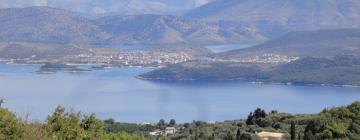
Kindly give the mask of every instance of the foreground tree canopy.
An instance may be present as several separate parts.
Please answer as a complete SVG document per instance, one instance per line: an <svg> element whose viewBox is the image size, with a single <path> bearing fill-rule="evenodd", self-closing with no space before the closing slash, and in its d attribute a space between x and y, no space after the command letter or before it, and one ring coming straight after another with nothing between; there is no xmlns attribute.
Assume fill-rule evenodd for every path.
<svg viewBox="0 0 360 140"><path fill-rule="evenodd" d="M52 114L42 123L34 121L30 122L25 119L20 119L13 113L6 108L0 107L0 139L9 140L25 139L26 140L143 140L147 139L182 140L245 140L258 139L256 133L263 131L283 133L286 139L303 139L307 140L330 139L360 139L360 102L355 102L348 106L329 109L324 109L320 114L300 115L295 115L284 113L279 113L276 111L267 112L259 108L249 114L247 120L237 120L213 123L198 121L194 121L191 123L177 124L173 118L168 122L162 118L157 124L142 124L120 123L110 119L104 121L97 118L95 114L85 115L71 110L69 111L59 105ZM166 126L178 129L175 134L163 134L154 136L148 133L157 130L165 130Z"/></svg>

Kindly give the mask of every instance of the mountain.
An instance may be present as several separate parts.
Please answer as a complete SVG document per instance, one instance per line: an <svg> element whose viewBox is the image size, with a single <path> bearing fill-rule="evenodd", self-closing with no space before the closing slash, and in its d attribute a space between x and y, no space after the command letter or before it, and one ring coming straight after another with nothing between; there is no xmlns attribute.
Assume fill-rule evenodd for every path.
<svg viewBox="0 0 360 140"><path fill-rule="evenodd" d="M24 42L47 43L55 43L59 44L74 43L99 43L103 42L111 36L104 32L90 20L89 20L69 11L54 8L44 7L29 7L27 8L14 8L0 9L0 42Z"/></svg>
<svg viewBox="0 0 360 140"><path fill-rule="evenodd" d="M243 26L245 25L262 31L264 35L272 38L290 31L341 28L359 27L360 23L360 1L356 0L217 0L190 11L185 16L187 19L197 19L208 22L214 22L226 27L235 27L239 25Z"/></svg>
<svg viewBox="0 0 360 140"><path fill-rule="evenodd" d="M45 7L29 7L27 8L20 8L0 9L0 42L22 42L41 43L64 44L158 44L183 44L200 45L221 44L245 42L261 41L265 39L255 30L239 26L236 30L228 29L223 29L216 25L195 21L185 20L175 16L161 15L145 15L123 16L110 16L101 18L94 20L90 20L75 13L60 9Z"/></svg>
<svg viewBox="0 0 360 140"><path fill-rule="evenodd" d="M218 59L226 59L239 60L247 58L253 56L267 54L275 54L292 56L301 57L323 57L341 55L360 55L360 29L334 29L332 30L303 31L291 32L286 34L280 37L266 42L256 46L244 49L236 50L215 54L214 57Z"/></svg>
<svg viewBox="0 0 360 140"><path fill-rule="evenodd" d="M79 13L88 16L92 18L101 16L118 15L123 15L146 14L178 14L190 9L203 5L207 3L212 0L99 0L39 0L0 0L0 8L20 8L32 6L47 6L64 9Z"/></svg>
<svg viewBox="0 0 360 140"><path fill-rule="evenodd" d="M255 40L260 41L264 38L255 30L251 30L247 28L240 27L236 30L231 30L229 29L225 30L216 25L199 22L195 21L185 20L175 16L161 15L135 15L133 16L113 16L101 18L96 20L97 25L103 30L113 36L112 42L116 44L202 44L220 44L244 42L251 42Z"/></svg>
<svg viewBox="0 0 360 140"><path fill-rule="evenodd" d="M62 57L72 55L77 55L83 53L89 53L88 49L84 49L78 46L72 45L59 44L37 43L27 43L23 42L21 43L17 43L11 42L13 43L0 43L0 58L7 59L30 59L28 58L43 59L48 60L52 58Z"/></svg>

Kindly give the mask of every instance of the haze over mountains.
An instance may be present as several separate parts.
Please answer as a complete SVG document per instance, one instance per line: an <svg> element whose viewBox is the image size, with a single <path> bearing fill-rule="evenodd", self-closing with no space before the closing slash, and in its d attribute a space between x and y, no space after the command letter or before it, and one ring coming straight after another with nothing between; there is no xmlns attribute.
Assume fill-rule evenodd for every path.
<svg viewBox="0 0 360 140"><path fill-rule="evenodd" d="M80 14L56 8L44 7L10 8L0 10L0 42L21 42L44 43L69 44L73 43L80 44L105 44L109 45L120 44L152 45L167 44L213 45L216 44L232 44L261 42L278 37L286 33L294 31L345 28L355 28L359 26L360 22L360 1L353 0L247 0L208 0L204 1L189 1L189 3L203 5L186 12L183 16L179 15L157 15L149 14L145 11L128 16L124 16L126 12L119 12L123 14L116 16L110 16L94 19L88 19ZM156 1L160 3L166 3L172 5L181 4L174 2ZM130 6L133 2L145 4L147 2L137 1L129 1Z"/></svg>
<svg viewBox="0 0 360 140"><path fill-rule="evenodd" d="M124 16L125 12L117 16L110 16L94 19L88 19L80 14L61 9L46 7L10 8L0 10L0 42L21 42L66 44L71 43L94 44L140 44L144 45L151 44L182 44L199 45L232 44L260 42L278 37L291 31L343 28L355 28L359 26L360 22L360 1L354 0L207 0L205 1L189 1L190 5L198 5L183 15L157 15L147 14L146 10L129 16ZM179 6L188 2L168 1L152 1L144 2L140 1L131 1L131 3L136 2L146 7L151 9L152 4L146 4L156 2L171 5L175 5ZM154 10L164 10L160 6ZM44 4L51 5L51 2Z"/></svg>
<svg viewBox="0 0 360 140"><path fill-rule="evenodd" d="M106 17L95 20L90 20L75 13L60 9L45 7L30 7L26 8L12 8L0 10L0 36L0 41L5 42L25 42L48 43L60 43L64 44L69 43L100 44L221 44L243 42L247 42L257 40L262 40L262 36L255 31L245 28L240 28L237 30L222 30L219 26L195 21L188 21L175 16L147 15L123 16L114 16Z"/></svg>
<svg viewBox="0 0 360 140"><path fill-rule="evenodd" d="M64 9L74 11L90 17L96 17L110 15L123 15L146 14L179 14L187 10L203 5L207 3L212 0L2 0L0 3L0 8L22 8L32 6L46 6Z"/></svg>
<svg viewBox="0 0 360 140"><path fill-rule="evenodd" d="M29 7L27 8L18 8L0 9L0 41L5 42L27 42L64 44L69 43L93 43L100 42L110 37L91 21L72 12L66 11L64 10L46 7Z"/></svg>
<svg viewBox="0 0 360 140"><path fill-rule="evenodd" d="M330 57L342 55L350 55L359 56L360 52L360 29L335 29L331 30L305 31L290 32L278 38L271 40L265 42L256 46L244 49L230 51L214 55L215 58L229 60L238 60L253 56L267 54L275 54L302 57Z"/></svg>
<svg viewBox="0 0 360 140"><path fill-rule="evenodd" d="M136 15L132 16L117 16L107 17L101 18L96 20L97 25L106 32L112 35L111 42L118 44L176 44L180 43L189 44L221 44L243 42L250 42L255 40L259 41L263 40L262 36L258 33L247 28L240 28L236 30L225 30L221 28L217 25L204 23L202 22L186 20L175 16L159 15Z"/></svg>
<svg viewBox="0 0 360 140"><path fill-rule="evenodd" d="M223 26L231 28L238 26L247 26L255 28L263 32L264 35L271 38L285 32L297 30L313 30L318 29L341 28L359 27L360 23L360 1L356 0L218 0L216 1L205 5L188 12L184 17L210 22L220 23Z"/></svg>

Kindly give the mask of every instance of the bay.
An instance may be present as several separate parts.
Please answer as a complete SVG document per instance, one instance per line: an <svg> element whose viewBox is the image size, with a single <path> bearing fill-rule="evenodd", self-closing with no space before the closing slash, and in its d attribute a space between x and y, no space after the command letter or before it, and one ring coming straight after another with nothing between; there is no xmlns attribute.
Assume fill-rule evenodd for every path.
<svg viewBox="0 0 360 140"><path fill-rule="evenodd" d="M31 119L36 119L45 120L48 115L53 112L56 106L60 105L80 111L86 114L95 113L102 119L114 118L118 121L139 123L146 122L154 123L163 118L168 120L173 118L180 122L189 122L193 120L216 121L220 121L246 118L249 112L259 107L263 108L269 111L273 109L283 112L296 113L316 113L327 107L340 106L349 104L360 99L360 88L354 87L303 86L296 86L265 84L253 84L248 82L232 81L212 82L204 81L172 82L168 81L162 82L158 82L142 80L135 78L136 75L155 69L138 67L128 68L114 68L74 74L61 72L54 74L44 75L33 73L40 67L33 65L9 65L0 63L0 97L5 99L4 106L22 116L29 114Z"/></svg>

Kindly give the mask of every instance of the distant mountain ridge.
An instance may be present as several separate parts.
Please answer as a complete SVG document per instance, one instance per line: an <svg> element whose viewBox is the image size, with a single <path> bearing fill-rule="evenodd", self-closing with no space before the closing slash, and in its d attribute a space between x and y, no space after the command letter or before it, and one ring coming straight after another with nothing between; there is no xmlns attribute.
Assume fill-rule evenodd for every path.
<svg viewBox="0 0 360 140"><path fill-rule="evenodd" d="M78 44L131 44L135 45L140 44L144 45L179 44L202 45L229 44L234 44L260 42L278 37L288 32L297 31L325 29L358 28L360 24L360 1L356 0L210 0L209 3L190 11L182 17L165 15L153 15L149 14L125 16L109 16L93 20L80 16L79 14L60 9L47 7L36 7L18 8L0 9L0 42L29 42L33 43Z"/></svg>
<svg viewBox="0 0 360 140"><path fill-rule="evenodd" d="M105 17L94 20L90 20L75 13L60 9L47 7L29 7L27 8L20 8L0 9L0 42L21 42L44 43L67 44L72 43L95 44L190 44L194 45L201 44L201 45L233 43L243 42L262 41L263 37L255 30L251 30L247 28L239 27L237 30L223 29L216 25L193 21L184 20L176 16L158 15L115 16Z"/></svg>
<svg viewBox="0 0 360 140"><path fill-rule="evenodd" d="M90 20L87 19L80 16L75 13L59 9L46 7L30 7L26 8L16 8L0 9L0 42L24 42L47 43L65 44L70 43L96 43L103 42L111 36L104 32Z"/></svg>
<svg viewBox="0 0 360 140"><path fill-rule="evenodd" d="M272 38L290 31L326 29L360 27L360 0L217 0L190 11L184 16L187 18L200 20L208 22L215 22L230 28L238 25L251 27L263 32L264 35Z"/></svg>
<svg viewBox="0 0 360 140"><path fill-rule="evenodd" d="M106 32L113 35L112 42L116 43L131 44L177 44L181 43L186 44L222 44L226 43L249 42L256 40L261 42L264 38L256 31L253 31L246 28L242 28L237 30L225 30L216 25L182 19L176 16L162 15L137 15L133 16L117 16L107 17L101 18L96 20L96 23Z"/></svg>
<svg viewBox="0 0 360 140"><path fill-rule="evenodd" d="M256 46L249 48L237 50L234 50L217 54L213 56L220 59L242 59L251 56L253 56L272 53L273 54L287 55L303 57L326 57L340 55L354 55L359 56L360 52L360 28L352 29L337 29L329 30L307 31L303 31L291 32L284 35L278 38L271 40L265 42Z"/></svg>
<svg viewBox="0 0 360 140"><path fill-rule="evenodd" d="M75 12L77 12L92 18L101 16L114 15L123 15L146 14L173 14L171 15L179 14L187 10L206 4L210 0L0 0L0 8L20 8L32 6L47 6L69 10Z"/></svg>

